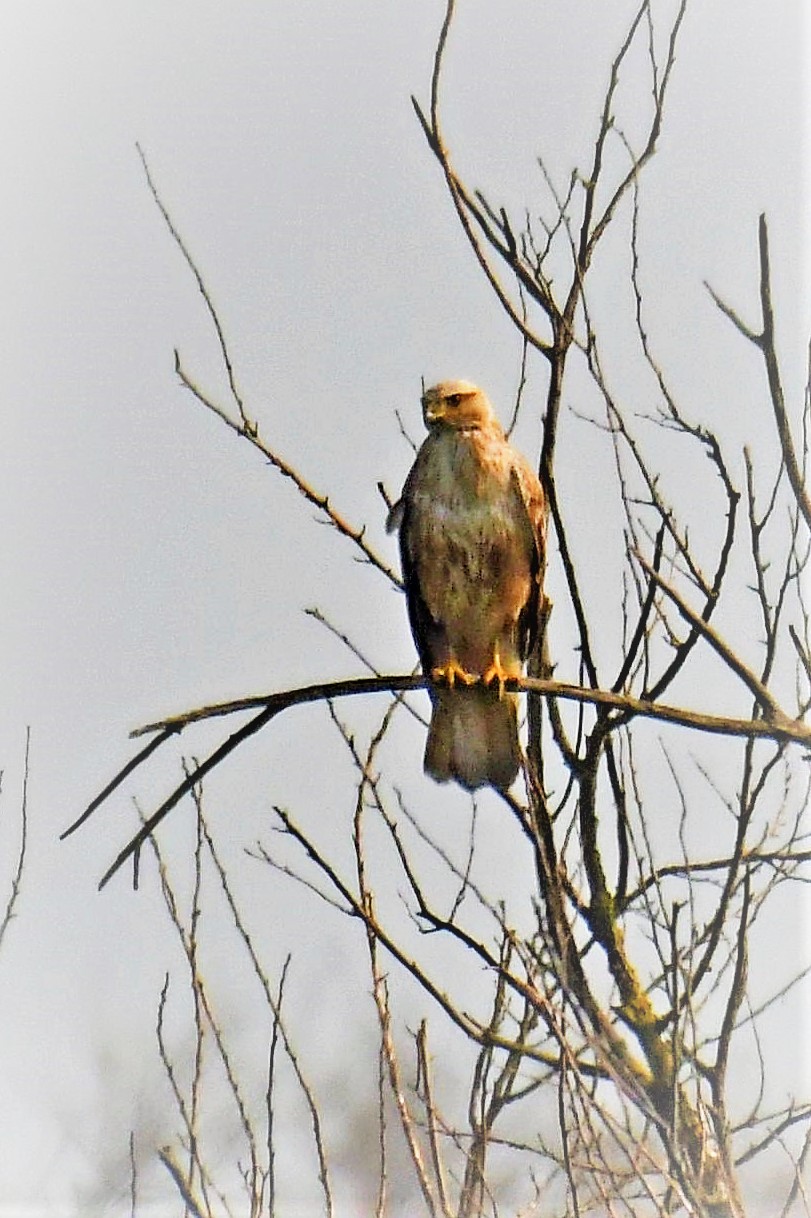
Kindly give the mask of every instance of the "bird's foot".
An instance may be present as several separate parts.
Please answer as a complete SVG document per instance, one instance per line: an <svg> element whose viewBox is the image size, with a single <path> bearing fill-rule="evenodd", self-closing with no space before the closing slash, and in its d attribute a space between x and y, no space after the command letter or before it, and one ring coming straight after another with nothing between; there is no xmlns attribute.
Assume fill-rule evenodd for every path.
<svg viewBox="0 0 811 1218"><path fill-rule="evenodd" d="M455 659L451 658L447 664L433 668L431 672L431 678L434 682L447 685L451 690L457 682L467 686L475 685L479 679L476 675L468 673Z"/></svg>
<svg viewBox="0 0 811 1218"><path fill-rule="evenodd" d="M506 671L503 666L497 649L492 662L482 675L481 680L482 684L489 688L495 684L498 688L499 699L504 697L506 681L512 678L515 674Z"/></svg>

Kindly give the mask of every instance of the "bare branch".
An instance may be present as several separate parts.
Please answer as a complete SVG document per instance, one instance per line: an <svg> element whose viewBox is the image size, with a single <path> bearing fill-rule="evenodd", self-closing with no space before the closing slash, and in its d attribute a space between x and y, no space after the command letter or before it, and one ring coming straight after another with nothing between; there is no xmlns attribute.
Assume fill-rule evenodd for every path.
<svg viewBox="0 0 811 1218"><path fill-rule="evenodd" d="M20 808L20 838L14 874L12 878L10 891L3 916L0 922L0 946L1 946L15 913L20 896L22 879L26 859L28 835L28 792L30 749L30 726L26 731L22 790Z"/></svg>
<svg viewBox="0 0 811 1218"><path fill-rule="evenodd" d="M333 506L328 495L317 491L313 485L301 475L295 467L261 439L258 431L247 428L241 417L236 420L197 385L185 371L181 364L179 354L175 350L175 369L182 383L200 403L219 418L238 435L248 440L282 476L290 480L306 500L327 517L329 523L360 550L365 561L385 575L393 586L401 588L402 582L393 570L366 541L366 526L355 527Z"/></svg>
<svg viewBox="0 0 811 1218"><path fill-rule="evenodd" d="M161 734L134 761L130 762L62 835L66 837L87 820L90 815L136 766L172 735L193 722L261 708L260 713L230 736L192 770L142 826L106 871L99 884L101 889L130 857L137 856L141 847L172 808L233 751L283 711L293 706L345 696L387 691L398 692L426 688L427 680L420 676L393 675L316 684L276 694L253 697L198 709L136 729L134 735L155 731ZM539 678L510 678L505 684L505 690L530 692L617 710L629 715L651 718L713 734L770 739L810 746L811 727L784 714L765 689L759 701L767 700L768 714L765 720L717 716L648 701L612 691L591 689ZM731 664L748 686L752 682L759 687L757 680L730 652ZM685 604L640 557L640 562L681 607ZM704 622L702 632L712 639L718 639ZM717 645L727 654L729 649L719 640ZM692 611L684 605L684 613L692 615Z"/></svg>
<svg viewBox="0 0 811 1218"><path fill-rule="evenodd" d="M776 721L782 717L782 713L771 693L745 664L740 659L709 623L693 610L674 588L657 573L638 552L635 557L651 578L676 606L682 615L706 640L731 670L735 673L751 692L769 720Z"/></svg>
<svg viewBox="0 0 811 1218"><path fill-rule="evenodd" d="M793 494L807 526L811 529L811 499L806 489L792 434L786 406L776 347L775 323L771 292L771 279L767 221L764 213L759 216L758 232L760 268L761 331L757 332L743 322L738 313L722 299L710 285L706 285L716 305L744 337L761 351L764 360L777 432L783 459Z"/></svg>
<svg viewBox="0 0 811 1218"><path fill-rule="evenodd" d="M191 1185L184 1176L182 1170L175 1160L170 1150L164 1147L157 1155L171 1177L189 1213L195 1218L209 1218L210 1212L207 1205L194 1195Z"/></svg>

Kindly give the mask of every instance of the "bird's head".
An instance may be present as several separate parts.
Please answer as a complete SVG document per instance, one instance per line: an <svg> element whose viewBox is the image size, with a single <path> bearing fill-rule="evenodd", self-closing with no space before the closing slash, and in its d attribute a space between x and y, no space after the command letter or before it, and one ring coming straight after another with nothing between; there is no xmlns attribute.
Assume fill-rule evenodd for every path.
<svg viewBox="0 0 811 1218"><path fill-rule="evenodd" d="M472 383L461 380L452 380L439 383L425 391L422 398L423 415L426 426L430 429L437 427L447 427L457 429L482 427L490 423L495 416L485 393Z"/></svg>

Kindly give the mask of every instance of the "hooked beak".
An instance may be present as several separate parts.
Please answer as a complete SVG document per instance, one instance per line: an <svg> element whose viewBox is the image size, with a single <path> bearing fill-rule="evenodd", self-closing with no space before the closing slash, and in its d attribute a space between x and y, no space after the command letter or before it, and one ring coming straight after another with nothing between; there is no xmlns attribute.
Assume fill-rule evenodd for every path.
<svg viewBox="0 0 811 1218"><path fill-rule="evenodd" d="M445 404L441 399L429 398L423 398L422 402L423 414L426 424L432 423L441 419L445 416Z"/></svg>

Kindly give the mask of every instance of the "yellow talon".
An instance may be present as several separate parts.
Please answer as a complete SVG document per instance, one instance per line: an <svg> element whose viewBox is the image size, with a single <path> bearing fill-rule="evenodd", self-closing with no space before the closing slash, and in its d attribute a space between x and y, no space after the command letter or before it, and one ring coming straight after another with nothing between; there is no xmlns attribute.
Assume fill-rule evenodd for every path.
<svg viewBox="0 0 811 1218"><path fill-rule="evenodd" d="M478 678L469 673L452 657L446 665L433 668L431 672L431 679L438 683L445 684L452 690L457 680L466 686L476 685Z"/></svg>

